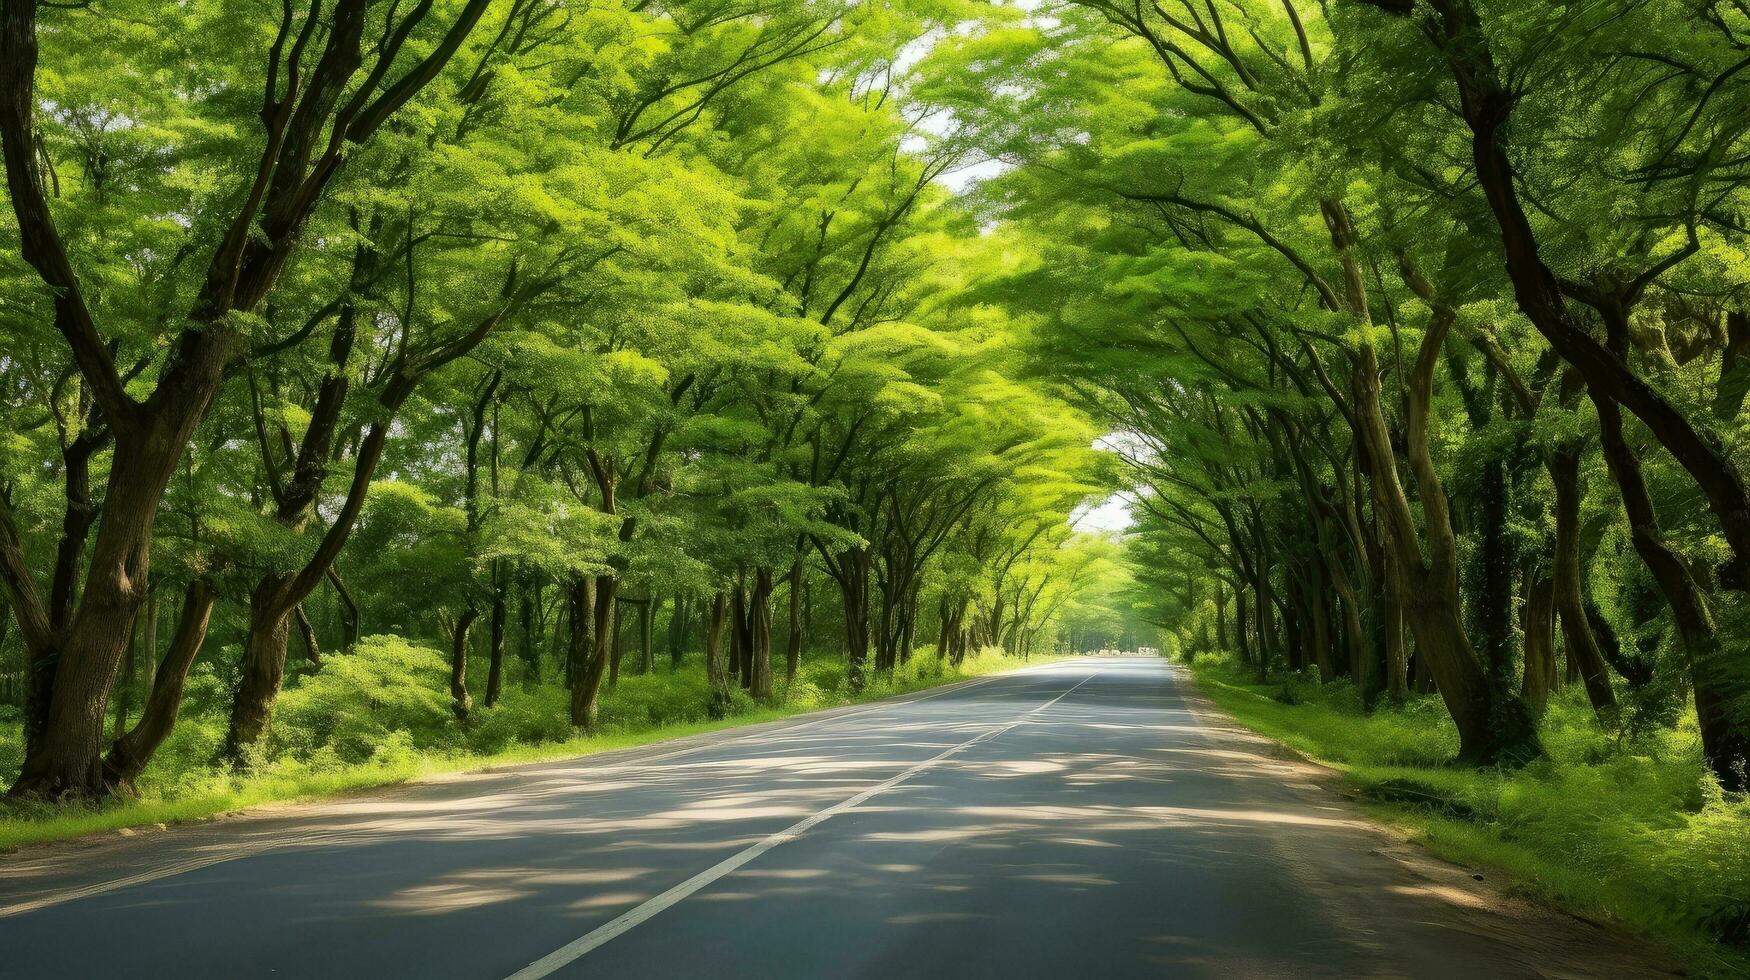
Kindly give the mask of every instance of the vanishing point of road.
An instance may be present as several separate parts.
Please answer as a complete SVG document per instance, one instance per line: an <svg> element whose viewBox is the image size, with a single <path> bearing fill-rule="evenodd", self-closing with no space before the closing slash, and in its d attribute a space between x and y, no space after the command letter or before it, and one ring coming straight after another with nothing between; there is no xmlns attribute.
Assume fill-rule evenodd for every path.
<svg viewBox="0 0 1750 980"><path fill-rule="evenodd" d="M0 855L0 977L318 978L847 977L1627 977L1661 975L1656 962L1600 928L1518 903L1371 824L1319 774L1235 726L1198 697L1181 671L1156 658L1087 658L1041 666L908 697L581 759L429 781L325 803L272 809L211 824Z"/></svg>

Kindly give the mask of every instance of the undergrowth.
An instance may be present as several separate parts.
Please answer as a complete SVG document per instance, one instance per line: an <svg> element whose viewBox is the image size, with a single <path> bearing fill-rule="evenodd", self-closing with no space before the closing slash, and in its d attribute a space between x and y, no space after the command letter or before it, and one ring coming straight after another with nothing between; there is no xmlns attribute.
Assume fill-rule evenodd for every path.
<svg viewBox="0 0 1750 980"><path fill-rule="evenodd" d="M498 704L481 708L482 690L473 691L476 707L465 724L456 720L448 693L447 653L387 634L365 638L347 655L327 657L321 672L294 675L278 700L270 733L242 773L218 764L233 681L222 673L223 656L197 665L189 679L186 702L176 728L137 784L137 798L92 805L0 804L0 849L105 831L199 819L252 806L391 784L429 774L587 754L882 698L1024 666L992 647L951 667L924 649L889 675L872 675L862 692L851 692L843 658L826 654L804 657L794 683L784 683L780 661L774 702L764 706L736 688L726 717L711 719L709 690L699 656L687 657L676 671L661 663L652 674L622 674L618 684L602 692L598 732L583 735L568 722L568 693L562 684L525 679L516 663ZM15 713L0 719L0 780L10 784L21 761L21 729ZM484 679L486 663L470 666L470 678Z"/></svg>
<svg viewBox="0 0 1750 980"><path fill-rule="evenodd" d="M1724 795L1703 762L1693 717L1675 727L1617 734L1599 726L1578 684L1563 690L1551 703L1540 729L1547 757L1514 772L1455 766L1457 733L1436 695L1366 711L1346 680L1322 686L1295 676L1262 684L1224 658L1201 655L1192 666L1202 692L1245 725L1341 771L1354 791L1388 818L1408 825L1443 858L1506 871L1518 892L1590 918L1611 920L1670 944L1704 976L1750 976L1750 798Z"/></svg>

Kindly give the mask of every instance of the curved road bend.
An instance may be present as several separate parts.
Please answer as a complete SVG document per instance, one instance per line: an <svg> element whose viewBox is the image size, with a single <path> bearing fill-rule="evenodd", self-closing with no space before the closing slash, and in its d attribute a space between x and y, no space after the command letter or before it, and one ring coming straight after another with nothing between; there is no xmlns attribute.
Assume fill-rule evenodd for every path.
<svg viewBox="0 0 1750 980"><path fill-rule="evenodd" d="M1213 713L1175 669L1155 657L1066 661L904 699L628 752L450 779L161 833L37 849L0 858L0 975L8 977L451 977L481 980L600 977L1624 977L1661 975L1634 947L1579 921L1505 902L1460 870L1425 858L1313 782L1315 773Z"/></svg>

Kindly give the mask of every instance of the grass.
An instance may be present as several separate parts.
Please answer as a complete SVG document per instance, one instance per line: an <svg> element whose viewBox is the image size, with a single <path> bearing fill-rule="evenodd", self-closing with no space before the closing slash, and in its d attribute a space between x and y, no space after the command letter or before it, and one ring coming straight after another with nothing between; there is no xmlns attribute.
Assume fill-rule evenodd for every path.
<svg viewBox="0 0 1750 980"><path fill-rule="evenodd" d="M842 661L828 656L806 658L795 684L782 683L772 705L760 705L738 692L727 718L709 720L702 664L690 658L679 671L623 677L616 690L603 692L601 732L580 736L565 723L565 691L554 684L515 688L491 712L478 709L470 726L458 726L449 714L442 655L392 638L370 638L349 658L332 658L323 673L294 684L282 696L268 750L245 775L210 764L223 731L222 678L191 687L191 709L140 782L138 798L91 805L0 804L0 850L134 828L197 821L265 804L310 800L445 773L582 756L779 719L819 709L874 701L1025 666L1021 661L990 649L952 668L924 650L890 676L872 677L862 692L850 692ZM0 726L0 777L10 781L18 766L18 725Z"/></svg>
<svg viewBox="0 0 1750 980"><path fill-rule="evenodd" d="M1548 757L1513 773L1453 766L1458 737L1437 698L1425 697L1366 713L1346 682L1321 687L1295 677L1262 685L1224 658L1198 657L1192 670L1203 693L1244 725L1342 773L1345 782L1378 816L1404 827L1444 859L1505 872L1519 894L1594 920L1609 921L1668 946L1701 977L1750 976L1750 798L1724 796L1703 764L1692 720L1677 728L1625 737L1599 727L1577 686L1564 691L1551 706L1541 728Z"/></svg>

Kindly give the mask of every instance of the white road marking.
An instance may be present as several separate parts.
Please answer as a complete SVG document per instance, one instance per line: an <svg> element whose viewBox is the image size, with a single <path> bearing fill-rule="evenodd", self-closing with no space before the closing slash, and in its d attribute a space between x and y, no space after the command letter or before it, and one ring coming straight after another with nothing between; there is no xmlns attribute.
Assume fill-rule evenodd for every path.
<svg viewBox="0 0 1750 980"><path fill-rule="evenodd" d="M514 973L506 980L536 980L546 977L652 918L773 849L797 838L834 816L847 811L931 768L963 750L1006 733L1059 702L1102 672L1097 670L1057 696L1002 725L984 732L857 794L818 812L762 840L635 907L616 918Z"/></svg>
<svg viewBox="0 0 1750 980"><path fill-rule="evenodd" d="M744 742L798 731L888 709L901 707L976 688L1017 675L1047 670L1062 665L1062 661L1020 668L997 674L955 682L914 695L883 699L852 710L821 709L833 712L826 717L810 718L805 715L796 723L750 733L733 738L685 747L653 756L632 758L624 762L607 761L592 765L587 761L592 757L587 755L544 765L562 766L567 760L581 763L577 768L595 772L610 772L641 767L653 762L665 761L695 752L731 746ZM483 770L482 774L504 774L514 772L512 768Z"/></svg>
<svg viewBox="0 0 1750 980"><path fill-rule="evenodd" d="M218 851L124 877L56 891L0 907L0 918L7 918L164 879L255 856L286 846L316 846L355 839L377 828L345 828L315 835L294 832L294 836L231 846ZM794 724L759 731L724 740L711 740L651 756L637 757L620 762L591 763L592 754L537 765L562 766L568 761L577 763L576 769L592 773L606 773L643 767L696 752L725 747L752 740L784 734L882 710L902 707L982 686L1011 676L1050 668L1057 664L1046 664L948 684L916 696L884 699L854 710L835 712L826 717L801 720ZM517 770L489 768L465 775L513 775Z"/></svg>

